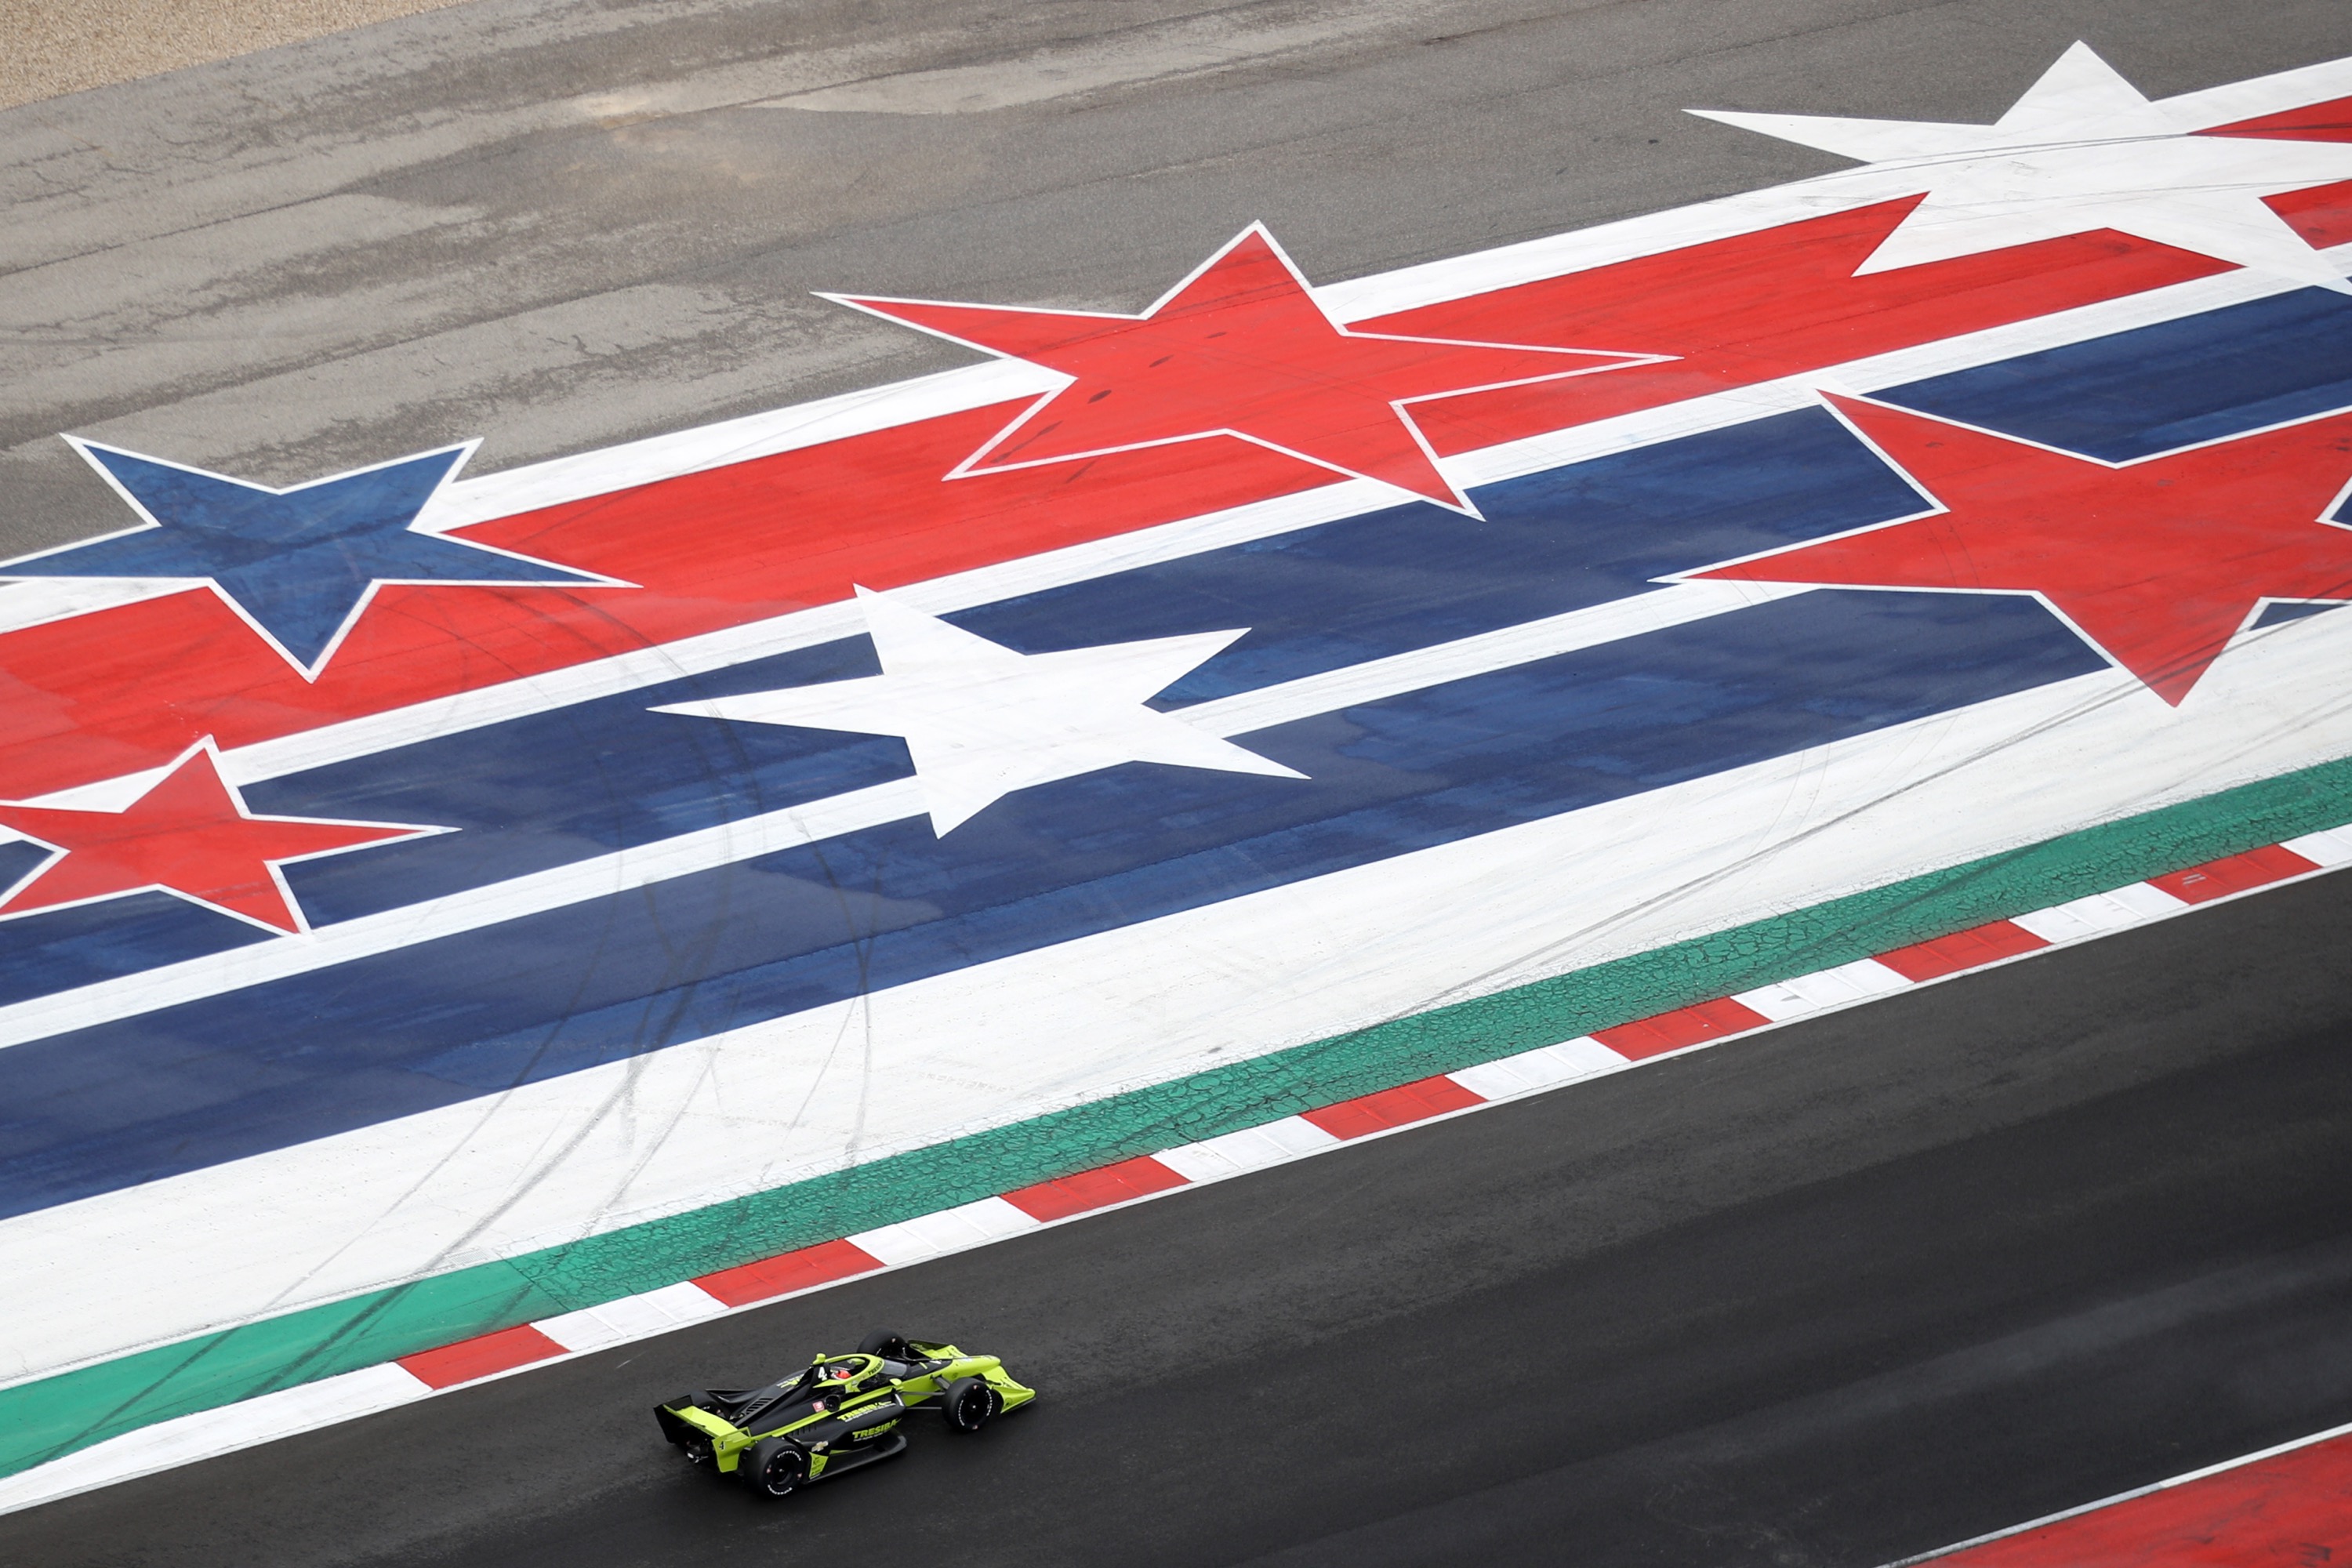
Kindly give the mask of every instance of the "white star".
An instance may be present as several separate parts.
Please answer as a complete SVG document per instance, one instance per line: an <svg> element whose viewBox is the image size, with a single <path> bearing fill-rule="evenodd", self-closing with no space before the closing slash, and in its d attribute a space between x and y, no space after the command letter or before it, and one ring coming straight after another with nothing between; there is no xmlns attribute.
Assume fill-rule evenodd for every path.
<svg viewBox="0 0 2352 1568"><path fill-rule="evenodd" d="M1857 270L1868 273L2106 228L2308 283L2350 291L2339 271L2260 198L2352 177L2352 143L2197 134L2163 103L2151 102L2084 44L2077 42L1993 126L1694 110L1706 118L1867 162L1870 174L1897 175L1927 197Z"/></svg>
<svg viewBox="0 0 2352 1568"><path fill-rule="evenodd" d="M1292 778L1307 776L1143 704L1246 632L1244 628L1026 656L861 587L857 591L883 675L667 706L656 710L737 721L901 736L907 742L936 834L942 837L1007 793L1135 761Z"/></svg>

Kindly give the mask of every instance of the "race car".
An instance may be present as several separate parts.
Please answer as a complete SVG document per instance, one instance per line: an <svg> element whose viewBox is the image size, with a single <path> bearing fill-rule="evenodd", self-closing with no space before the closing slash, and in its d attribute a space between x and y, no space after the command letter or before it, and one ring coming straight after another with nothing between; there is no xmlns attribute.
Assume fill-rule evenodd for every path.
<svg viewBox="0 0 2352 1568"><path fill-rule="evenodd" d="M973 1434L997 1415L1032 1403L1037 1393L1013 1379L995 1356L969 1355L950 1343L908 1340L896 1332L878 1331L866 1336L855 1353L818 1355L806 1370L760 1388L734 1392L694 1391L658 1405L655 1415L663 1435L691 1464L734 1477L761 1495L778 1497L904 1451L908 1440L898 1428L908 1410L936 1405L952 1432Z"/></svg>

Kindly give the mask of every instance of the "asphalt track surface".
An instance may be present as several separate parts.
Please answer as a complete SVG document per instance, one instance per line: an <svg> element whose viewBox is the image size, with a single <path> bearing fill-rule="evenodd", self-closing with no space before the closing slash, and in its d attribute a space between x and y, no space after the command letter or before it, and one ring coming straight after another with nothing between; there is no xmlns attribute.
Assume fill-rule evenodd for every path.
<svg viewBox="0 0 2352 1568"><path fill-rule="evenodd" d="M2340 1422L2352 1414L2352 972L2340 961L2352 877L2337 874L1696 1054L680 1331L0 1521L0 1551L22 1563L625 1565L699 1563L1398 1564L1461 1562L1867 1567ZM972 1439L919 1416L904 1458L775 1505L684 1468L656 1435L649 1406L682 1388L751 1382L881 1324L998 1351L1045 1398Z"/></svg>
<svg viewBox="0 0 2352 1568"><path fill-rule="evenodd" d="M0 1520L0 1560L53 1563L871 1562L1877 1563L2352 1417L2352 978L2340 960L2352 876L2323 879L1677 1060L424 1403L394 1414ZM811 289L1136 310L1251 219L1264 218L1320 282L1801 176L1836 161L1682 115L1685 104L1988 121L2076 37L2159 95L2352 52L2343 5L1739 0L1727 4L1308 5L475 5L0 115L11 216L0 252L0 546L14 551L121 526L115 501L53 434L68 429L278 484L482 434L482 471L960 363L960 352L808 298ZM679 1388L760 1376L880 1323L1002 1351L1048 1398L971 1443L923 1428L907 1458L775 1509L676 1470L646 1411ZM1007 102L971 113L748 108L787 93L874 82L918 105L992 91Z"/></svg>

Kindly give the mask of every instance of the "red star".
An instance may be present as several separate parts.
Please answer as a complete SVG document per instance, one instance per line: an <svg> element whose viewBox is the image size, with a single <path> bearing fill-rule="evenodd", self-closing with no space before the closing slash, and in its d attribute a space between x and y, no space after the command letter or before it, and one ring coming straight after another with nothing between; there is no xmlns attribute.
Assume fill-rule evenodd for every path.
<svg viewBox="0 0 2352 1568"><path fill-rule="evenodd" d="M2034 594L2106 657L2176 707L2264 601L2352 600L2352 529L2323 521L2352 479L2352 412L2120 464L2105 463L1872 402L1823 394L1835 411L1937 505L1925 514L1684 576L1857 587Z"/></svg>
<svg viewBox="0 0 2352 1568"><path fill-rule="evenodd" d="M1073 378L1069 385L1041 399L950 476L1070 460L1123 449L1222 435L1247 440L1344 474L1372 478L1473 516L1475 510L1438 468L1433 450L1408 410L1412 402L1646 363L1664 357L1355 332L1328 317L1295 266L1260 226L1254 226L1139 317L831 295L832 299L987 352L1038 363Z"/></svg>
<svg viewBox="0 0 2352 1568"><path fill-rule="evenodd" d="M275 931L297 932L309 930L278 868L280 862L436 830L426 827L253 816L219 773L209 739L182 757L163 778L120 812L66 809L0 803L0 824L58 852L0 900L0 911L22 912L157 888Z"/></svg>

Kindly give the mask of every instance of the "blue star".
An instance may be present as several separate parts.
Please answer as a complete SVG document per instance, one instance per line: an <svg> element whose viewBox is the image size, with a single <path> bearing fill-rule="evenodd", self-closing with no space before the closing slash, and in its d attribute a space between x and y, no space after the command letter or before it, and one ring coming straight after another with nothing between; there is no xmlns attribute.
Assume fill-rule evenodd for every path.
<svg viewBox="0 0 2352 1568"><path fill-rule="evenodd" d="M314 677L381 584L526 584L543 586L619 585L611 579L566 570L483 545L412 529L426 502L472 451L472 442L278 490L173 463L68 437L147 521L144 526L0 563L0 578L68 577L194 581L211 586L308 676Z"/></svg>

